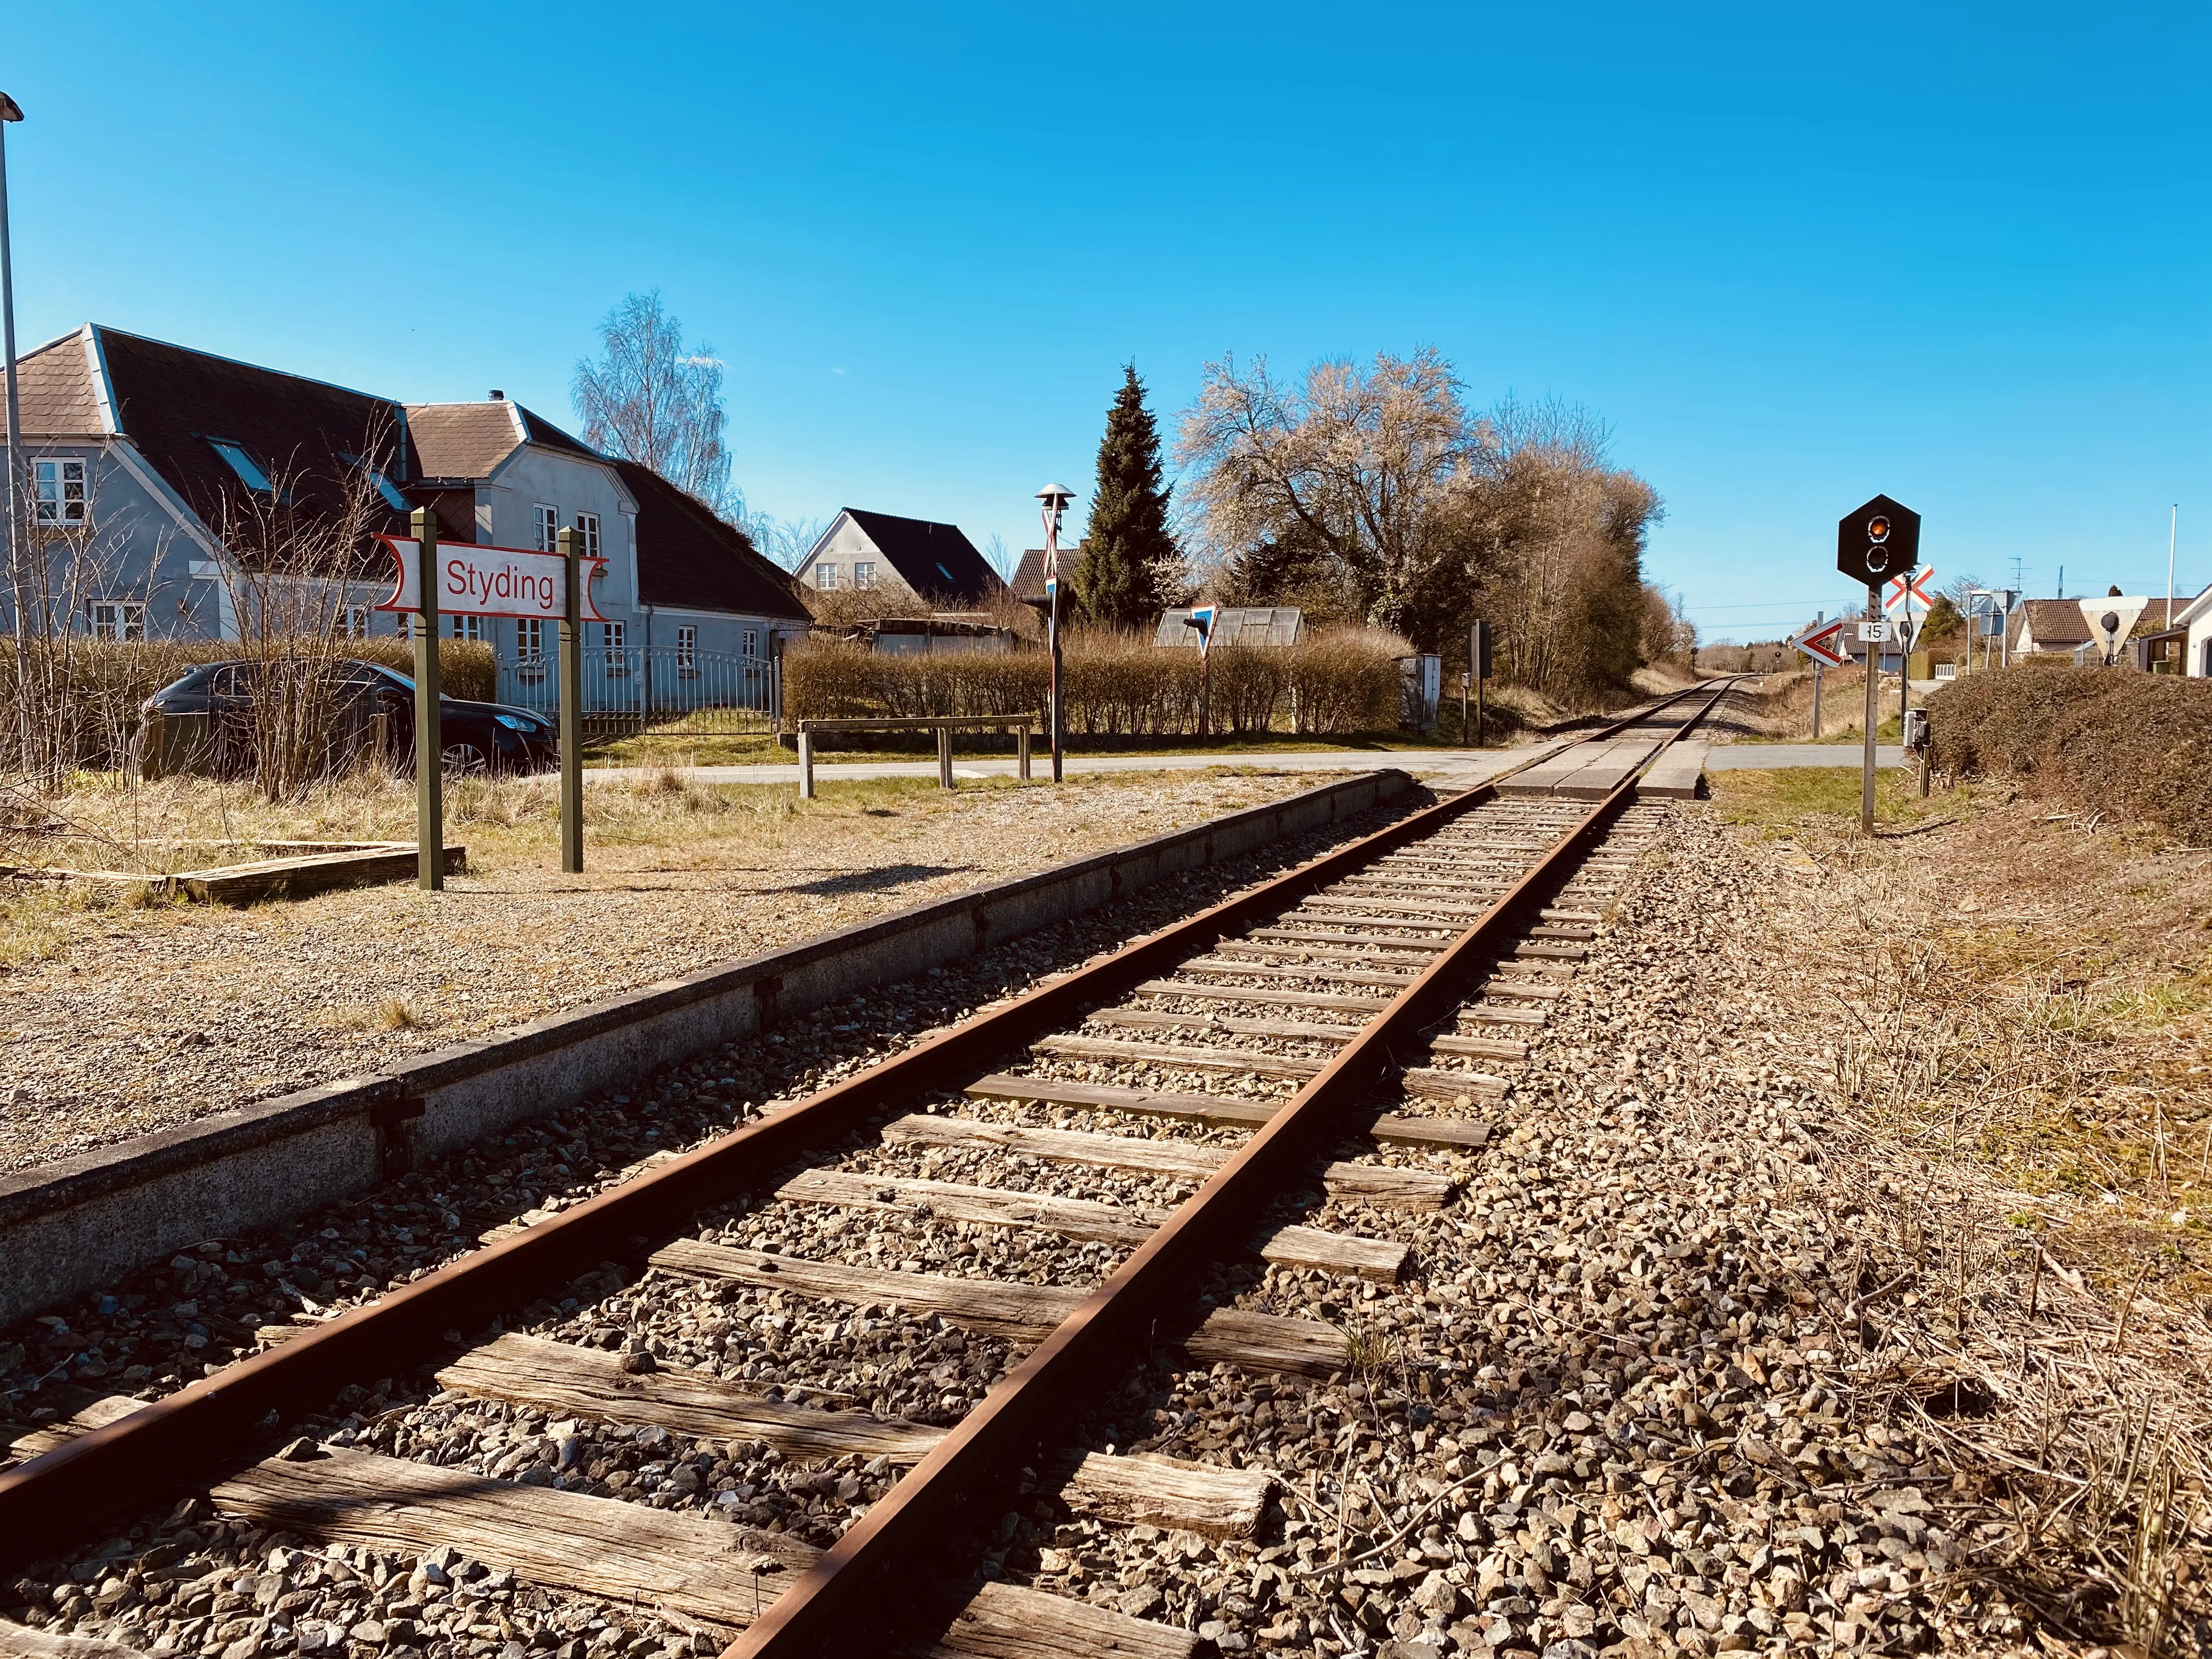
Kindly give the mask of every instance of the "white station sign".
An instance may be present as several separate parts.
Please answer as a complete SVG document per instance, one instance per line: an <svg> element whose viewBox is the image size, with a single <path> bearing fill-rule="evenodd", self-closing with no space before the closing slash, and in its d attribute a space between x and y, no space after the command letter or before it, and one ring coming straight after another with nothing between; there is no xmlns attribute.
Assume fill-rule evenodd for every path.
<svg viewBox="0 0 2212 1659"><path fill-rule="evenodd" d="M439 611L456 614L561 619L566 613L567 564L561 555L473 544L440 542L437 550L436 606ZM392 611L416 611L421 610L420 544L412 538L380 536L396 558L398 572L394 591L374 608ZM586 572L578 610L580 621L604 622L593 601L592 581L605 568L605 559L594 556L580 561Z"/></svg>

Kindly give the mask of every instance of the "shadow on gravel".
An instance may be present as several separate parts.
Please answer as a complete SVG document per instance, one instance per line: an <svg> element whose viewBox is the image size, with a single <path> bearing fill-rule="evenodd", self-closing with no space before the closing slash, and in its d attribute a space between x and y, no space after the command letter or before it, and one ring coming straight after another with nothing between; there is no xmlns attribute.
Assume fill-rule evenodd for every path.
<svg viewBox="0 0 2212 1659"><path fill-rule="evenodd" d="M900 864L861 870L838 872L804 883L760 890L825 896L857 892L881 890L977 869L976 866L945 866Z"/></svg>

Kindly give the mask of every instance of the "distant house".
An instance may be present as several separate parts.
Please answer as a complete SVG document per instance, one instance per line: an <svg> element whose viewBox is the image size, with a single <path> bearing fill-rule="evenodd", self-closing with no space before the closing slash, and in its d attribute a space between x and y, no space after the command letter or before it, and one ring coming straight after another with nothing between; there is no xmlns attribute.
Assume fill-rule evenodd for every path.
<svg viewBox="0 0 2212 1659"><path fill-rule="evenodd" d="M851 591L902 591L919 608L943 611L974 611L987 608L1007 586L957 526L848 507L841 511L796 568L794 574L800 586L823 594Z"/></svg>
<svg viewBox="0 0 2212 1659"><path fill-rule="evenodd" d="M2023 600L2019 606L2019 615L2013 625L2012 651L2016 654L2071 653L2092 641L2093 636L2076 599L2063 599Z"/></svg>
<svg viewBox="0 0 2212 1659"><path fill-rule="evenodd" d="M276 508L310 521L373 489L371 533L404 534L415 507L434 510L441 539L552 550L559 529L580 531L587 550L607 559L593 597L606 622L589 629L585 645L610 675L629 674L641 653L661 649L691 665L709 653L766 662L780 637L804 635L810 621L787 577L743 533L650 469L599 453L539 415L497 393L483 402L410 404L88 323L19 359L33 523L56 584L70 592L73 628L115 639L239 637L240 527ZM448 615L441 631L494 644L505 666L544 660L553 646L544 623ZM397 633L399 616L372 608L389 589L382 580L331 581L333 619L343 633Z"/></svg>

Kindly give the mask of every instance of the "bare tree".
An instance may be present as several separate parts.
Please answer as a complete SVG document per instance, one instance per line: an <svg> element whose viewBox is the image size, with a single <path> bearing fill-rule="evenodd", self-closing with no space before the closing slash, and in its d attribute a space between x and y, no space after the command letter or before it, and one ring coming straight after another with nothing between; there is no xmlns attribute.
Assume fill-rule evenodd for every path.
<svg viewBox="0 0 2212 1659"><path fill-rule="evenodd" d="M830 521L822 517L799 517L781 519L763 513L745 514L739 526L751 538L758 550L786 570L794 570L821 538Z"/></svg>
<svg viewBox="0 0 2212 1659"><path fill-rule="evenodd" d="M686 349L680 320L665 310L657 289L647 294L631 293L600 324L601 355L598 361L578 360L572 384L572 401L584 422L586 443L649 467L695 496L733 525L745 523L743 495L730 484L731 459L725 441L726 412L722 400L723 364L706 343Z"/></svg>
<svg viewBox="0 0 2212 1659"><path fill-rule="evenodd" d="M1363 622L1406 629L1416 588L1439 557L1450 532L1448 502L1485 465L1483 434L1467 419L1451 366L1431 349L1403 359L1379 353L1365 368L1339 358L1316 362L1296 387L1278 384L1261 357L1241 371L1232 356L1206 365L1200 398L1183 417L1176 459L1195 474L1188 491L1203 539L1218 563L1264 547L1297 544L1326 556L1342 573Z"/></svg>

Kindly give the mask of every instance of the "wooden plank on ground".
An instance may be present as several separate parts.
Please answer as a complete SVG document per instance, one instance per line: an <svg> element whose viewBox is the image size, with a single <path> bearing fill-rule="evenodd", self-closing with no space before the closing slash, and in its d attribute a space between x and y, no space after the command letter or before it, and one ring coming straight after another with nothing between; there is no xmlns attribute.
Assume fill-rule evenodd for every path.
<svg viewBox="0 0 2212 1659"><path fill-rule="evenodd" d="M1349 994L1287 990L1262 988L1236 988L1189 983L1169 980L1145 981L1135 988L1135 994L1206 1000L1243 1002L1254 1005L1285 1006L1372 1015L1389 1006L1388 1001Z"/></svg>
<svg viewBox="0 0 2212 1659"><path fill-rule="evenodd" d="M1524 1042L1514 1039L1446 1033L1431 1037L1430 1044L1432 1052L1499 1060L1526 1060L1529 1046Z"/></svg>
<svg viewBox="0 0 2212 1659"><path fill-rule="evenodd" d="M1401 1073L1401 1084L1406 1093L1419 1097L1455 1100L1463 1097L1470 1100L1494 1100L1503 1098L1510 1085L1507 1079L1482 1073L1409 1066Z"/></svg>
<svg viewBox="0 0 2212 1659"><path fill-rule="evenodd" d="M126 1395L114 1395L92 1401L70 1417L21 1436L9 1447L9 1455L18 1462L28 1462L94 1428L102 1427L137 1411L143 1402Z"/></svg>
<svg viewBox="0 0 2212 1659"><path fill-rule="evenodd" d="M913 1115L892 1121L883 1128L885 1141L1008 1152L1055 1161L1122 1169L1203 1182L1227 1159L1232 1149L1171 1140L979 1122L965 1119ZM1433 1209L1449 1200L1451 1184L1448 1178L1426 1172L1347 1163L1333 1163L1321 1171L1325 1189L1332 1196Z"/></svg>
<svg viewBox="0 0 2212 1659"><path fill-rule="evenodd" d="M1109 1085L1068 1082L1059 1079L994 1074L969 1086L968 1094L979 1097L1087 1106L1177 1120L1255 1127L1279 1108L1221 1100L1216 1097L1159 1094ZM1464 1151L1486 1143L1487 1126L1384 1114L1364 1127L1364 1131L1383 1144ZM1254 1115L1231 1119L1223 1115L1227 1109Z"/></svg>
<svg viewBox="0 0 2212 1659"><path fill-rule="evenodd" d="M1414 973L1411 966L1405 974L1387 974L1372 970L1345 969L1324 964L1300 967L1212 958L1200 958L1179 965L1178 974L1242 978L1288 980L1358 985L1401 989L1411 983Z"/></svg>
<svg viewBox="0 0 2212 1659"><path fill-rule="evenodd" d="M1514 1000L1544 1002L1557 1000L1564 994L1563 988L1556 985L1542 984L1531 980L1510 978L1502 975L1495 975L1478 984L1474 994L1480 997L1492 997Z"/></svg>
<svg viewBox="0 0 2212 1659"><path fill-rule="evenodd" d="M210 1498L223 1513L321 1540L416 1554L447 1545L539 1586L627 1604L643 1603L714 1626L744 1629L821 1553L790 1537L629 1502L532 1486L349 1449L304 1462L270 1461L215 1487ZM1032 1633L1029 1654L1092 1656L1103 1650L1139 1659L1194 1659L1203 1650L1192 1634L1021 1587L991 1583L980 1588L931 1650L953 1659L1002 1659L1001 1632L1015 1627Z"/></svg>
<svg viewBox="0 0 2212 1659"><path fill-rule="evenodd" d="M715 1625L747 1626L820 1553L787 1535L744 1529L708 1518L616 1499L520 1484L399 1458L341 1449L304 1462L270 1459L214 1486L210 1497L221 1513L323 1540L417 1554L446 1546L546 1588L629 1603L639 1601Z"/></svg>
<svg viewBox="0 0 2212 1659"><path fill-rule="evenodd" d="M883 1211L923 1211L940 1218L1011 1227L1025 1227L1134 1249L1172 1213L1154 1206L1135 1208L1094 1201L935 1182L828 1171L806 1171L789 1181L775 1194L778 1198ZM1407 1252L1403 1244L1290 1225L1261 1241L1260 1255L1280 1265L1310 1267L1395 1284L1401 1275Z"/></svg>
<svg viewBox="0 0 2212 1659"><path fill-rule="evenodd" d="M62 1633L0 1620L0 1655L11 1659L147 1659L143 1650L99 1638Z"/></svg>
<svg viewBox="0 0 2212 1659"><path fill-rule="evenodd" d="M628 1426L659 1425L695 1437L762 1441L785 1455L811 1462L853 1454L910 1468L938 1444L946 1430L857 1412L834 1412L763 1401L755 1391L690 1368L665 1367L639 1376L624 1373L616 1355L510 1332L438 1372L441 1388ZM1200 1532L1213 1537L1249 1536L1259 1523L1273 1486L1268 1475L1158 1455L1091 1454L1072 1465L1068 1496L1114 1518Z"/></svg>
<svg viewBox="0 0 2212 1659"><path fill-rule="evenodd" d="M1395 949L1387 944L1380 947L1365 947L1352 944L1330 945L1306 943L1248 942L1224 941L1215 947L1216 956L1235 959L1288 959L1293 961L1328 961L1364 963L1403 969L1424 968L1432 957Z"/></svg>
<svg viewBox="0 0 2212 1659"><path fill-rule="evenodd" d="M1253 939L1338 945L1368 945L1383 946L1402 952L1437 953L1450 948L1450 939L1399 938L1391 935L1285 927L1252 929L1247 937Z"/></svg>
<svg viewBox="0 0 2212 1659"><path fill-rule="evenodd" d="M1191 1632L1133 1618L1099 1605L995 1582L982 1583L936 1638L905 1650L901 1659L1198 1659L1216 1651L1213 1644Z"/></svg>
<svg viewBox="0 0 2212 1659"><path fill-rule="evenodd" d="M1152 1091L1120 1085L995 1073L968 1085L965 1092L971 1097L1102 1109L1228 1127L1256 1128L1269 1120L1279 1108L1277 1103L1214 1096Z"/></svg>
<svg viewBox="0 0 2212 1659"><path fill-rule="evenodd" d="M1089 1022L1124 1029L1171 1030L1303 1039L1338 1043L1347 1042L1358 1034L1361 1026L1347 1023L1333 1024L1281 1020L1258 1020L1237 1017L1120 1008L1096 1011L1086 1016Z"/></svg>
<svg viewBox="0 0 2212 1659"><path fill-rule="evenodd" d="M651 1265L667 1272L699 1279L737 1282L809 1297L860 1304L896 1304L915 1314L934 1314L963 1328L1028 1346L1042 1340L1076 1310L1088 1292L1066 1288L852 1267L686 1239L673 1242L652 1255ZM1322 1376L1344 1368L1346 1352L1341 1332L1322 1322L1217 1307L1179 1345L1194 1362L1209 1364L1224 1361L1255 1369Z"/></svg>
<svg viewBox="0 0 2212 1659"><path fill-rule="evenodd" d="M1063 1058L1101 1060L1125 1065L1151 1065L1167 1068L1215 1072L1300 1080L1316 1075L1327 1062L1318 1058L1285 1055L1267 1052L1083 1036L1079 1035L1057 1035L1039 1039L1031 1044L1032 1051Z"/></svg>
<svg viewBox="0 0 2212 1659"><path fill-rule="evenodd" d="M784 1455L809 1462L854 1454L907 1465L919 1461L943 1437L941 1429L860 1412L831 1412L764 1399L758 1391L691 1368L669 1367L639 1376L623 1372L619 1355L512 1332L459 1357L437 1373L439 1386L487 1398L539 1406L551 1412L633 1426L658 1425L692 1437L762 1441Z"/></svg>
<svg viewBox="0 0 2212 1659"><path fill-rule="evenodd" d="M1462 1028L1474 1026L1537 1027L1546 1024L1548 1018L1543 1010L1482 1005L1462 1006L1456 1017Z"/></svg>

